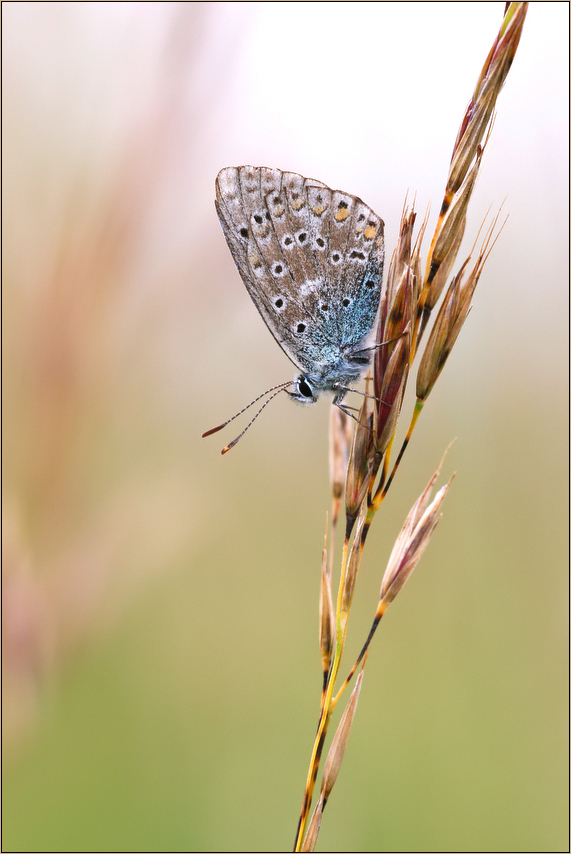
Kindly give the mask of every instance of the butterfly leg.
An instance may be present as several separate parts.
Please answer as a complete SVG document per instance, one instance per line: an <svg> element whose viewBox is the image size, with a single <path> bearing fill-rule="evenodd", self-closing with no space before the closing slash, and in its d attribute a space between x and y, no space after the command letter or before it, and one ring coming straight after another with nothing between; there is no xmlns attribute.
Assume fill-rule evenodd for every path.
<svg viewBox="0 0 571 854"><path fill-rule="evenodd" d="M334 397L332 403L337 406L345 414L359 424L367 429L370 429L369 425L363 424L352 412L358 412L359 410L353 407L348 406L342 403L342 401L347 391L354 390L347 388L342 388ZM370 397L370 394L365 396Z"/></svg>
<svg viewBox="0 0 571 854"><path fill-rule="evenodd" d="M358 423L360 423L353 413L359 411L353 407L350 407L342 403L348 389L340 389L335 395L332 402L335 405L345 414L350 417Z"/></svg>
<svg viewBox="0 0 571 854"><path fill-rule="evenodd" d="M339 388L334 395L332 403L338 406L343 412L344 408L341 403L349 389L343 387Z"/></svg>

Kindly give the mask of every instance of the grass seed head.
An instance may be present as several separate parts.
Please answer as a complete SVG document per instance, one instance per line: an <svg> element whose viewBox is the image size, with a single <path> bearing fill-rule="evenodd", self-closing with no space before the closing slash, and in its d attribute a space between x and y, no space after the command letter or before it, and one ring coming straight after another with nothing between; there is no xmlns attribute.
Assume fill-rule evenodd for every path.
<svg viewBox="0 0 571 854"><path fill-rule="evenodd" d="M432 283L440 267L444 263L458 241L458 234L464 227L467 207L476 181L482 157L483 150L480 146L476 157L476 161L467 175L462 186L443 219L439 232L432 249L429 272L427 279L428 284Z"/></svg>
<svg viewBox="0 0 571 854"><path fill-rule="evenodd" d="M323 814L324 804L322 796L320 796L308 825L301 849L302 852L314 852L320 829Z"/></svg>
<svg viewBox="0 0 571 854"><path fill-rule="evenodd" d="M430 333L418 370L416 384L416 393L419 400L424 402L430 393L444 366L472 306L472 299L485 263L497 238L493 236L498 217L496 217L487 234L472 270L466 275L470 255L466 260L457 275L452 279Z"/></svg>
<svg viewBox="0 0 571 854"><path fill-rule="evenodd" d="M348 526L352 526L368 490L371 473L371 466L373 455L374 435L373 428L374 418L372 402L370 396L365 396L358 416L358 422L355 426L346 472L345 496L346 512ZM369 379L367 379L366 391L368 395Z"/></svg>
<svg viewBox="0 0 571 854"><path fill-rule="evenodd" d="M432 502L427 504L436 474L410 511L392 550L382 582L380 592L381 601L388 604L394 599L412 573L429 542L436 526L441 517L440 509L450 484L450 481L437 492Z"/></svg>
<svg viewBox="0 0 571 854"><path fill-rule="evenodd" d="M383 454L387 447L395 430L400 412L411 359L411 327L413 316L413 295L415 284L415 278L412 266L408 263L402 265L400 278L394 290L393 301L384 323L384 330L378 329L374 365L375 422L375 449L377 454Z"/></svg>
<svg viewBox="0 0 571 854"><path fill-rule="evenodd" d="M358 675L352 694L342 717L328 753L324 768L321 792L321 796L325 806L337 777L355 714L363 679L363 670Z"/></svg>

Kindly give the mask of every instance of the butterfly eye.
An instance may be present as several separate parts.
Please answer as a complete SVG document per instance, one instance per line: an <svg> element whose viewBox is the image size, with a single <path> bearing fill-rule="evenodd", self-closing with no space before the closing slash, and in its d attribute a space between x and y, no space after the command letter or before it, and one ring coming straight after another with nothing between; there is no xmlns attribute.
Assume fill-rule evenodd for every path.
<svg viewBox="0 0 571 854"><path fill-rule="evenodd" d="M298 384L298 389L300 393L304 396L308 398L312 398L313 396L311 388L303 377L300 377Z"/></svg>

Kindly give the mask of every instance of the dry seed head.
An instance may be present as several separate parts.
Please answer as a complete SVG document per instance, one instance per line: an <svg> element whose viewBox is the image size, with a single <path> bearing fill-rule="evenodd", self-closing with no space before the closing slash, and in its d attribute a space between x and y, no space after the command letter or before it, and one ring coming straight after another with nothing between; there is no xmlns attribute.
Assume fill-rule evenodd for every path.
<svg viewBox="0 0 571 854"><path fill-rule="evenodd" d="M365 396L358 417L358 422L355 426L346 472L345 498L348 526L353 524L368 490L371 473L371 467L373 452L373 423L374 419L372 402L370 396ZM369 391L369 377L367 377L365 393Z"/></svg>
<svg viewBox="0 0 571 854"><path fill-rule="evenodd" d="M424 402L430 393L444 366L471 308L472 298L484 265L499 234L492 240L498 217L496 217L488 233L471 272L464 278L470 255L459 272L452 280L433 326L420 363L416 383L417 398Z"/></svg>
<svg viewBox="0 0 571 854"><path fill-rule="evenodd" d="M489 54L481 74L474 95L475 99L480 96L480 87L482 91L488 86L493 86L497 95L501 89L511 66L517 49L529 3L508 3L503 22L493 47Z"/></svg>
<svg viewBox="0 0 571 854"><path fill-rule="evenodd" d="M428 486L412 508L395 543L385 571L380 591L380 600L388 605L393 600L412 573L424 551L441 516L440 509L450 484L451 480L437 492L432 502L426 506L437 472L430 481Z"/></svg>
<svg viewBox="0 0 571 854"><path fill-rule="evenodd" d="M388 364L398 341L410 324L414 315L415 274L410 262L410 234L407 234L409 222L414 214L410 214L403 226L404 232L400 232L403 244L408 244L409 258L407 263L395 263L393 269L395 273L399 270L399 278L393 280L390 300L388 294L381 304L381 313L375 342L376 346L374 360L374 392L377 399L377 406L381 396L380 391Z"/></svg>
<svg viewBox="0 0 571 854"><path fill-rule="evenodd" d="M498 35L489 53L479 77L474 93L469 103L454 146L447 189L447 194L453 194L461 184L473 159L476 155L478 146L484 136L496 102L516 52L529 3L509 3Z"/></svg>
<svg viewBox="0 0 571 854"><path fill-rule="evenodd" d="M416 219L416 213L413 206L409 212L405 202L405 206L402 212L397 243L391 261L391 265L389 271L389 281L393 282L399 280L403 266L410 263L412 248L412 236Z"/></svg>
<svg viewBox="0 0 571 854"><path fill-rule="evenodd" d="M410 213L405 208L401 217L399 236L390 264L386 286L381 297L377 338L377 343L388 340L392 337L386 327L393 310L395 299L398 295L398 291L402 284L403 274L406 268L411 265L411 251L412 235L416 214L412 209Z"/></svg>
<svg viewBox="0 0 571 854"><path fill-rule="evenodd" d="M376 404L375 443L375 448L377 455L383 455L396 428L402 405L410 364L411 342L410 325L409 330L403 335L397 341L381 381L375 387L375 391L378 396Z"/></svg>
<svg viewBox="0 0 571 854"><path fill-rule="evenodd" d="M322 795L320 795L317 803L308 825L301 849L302 852L314 852L320 829L324 806L325 806Z"/></svg>
<svg viewBox="0 0 571 854"><path fill-rule="evenodd" d="M405 264L402 268L400 277L394 293L394 297L389 314L386 321L385 332L387 341L393 342L402 334L412 319L413 313L414 272L411 264Z"/></svg>
<svg viewBox="0 0 571 854"><path fill-rule="evenodd" d="M477 155L478 146L481 142L491 118L497 95L492 88L488 87L485 93L470 110L470 114L463 134L456 144L451 162L446 192L452 194L458 191L474 159Z"/></svg>
<svg viewBox="0 0 571 854"><path fill-rule="evenodd" d="M405 206L401 215L399 231L399 235L395 249L391 258L387 279L387 289L391 290L391 287L400 276L402 272L402 265L410 263L412 239L412 233L416 215L413 208L409 213L405 202Z"/></svg>
<svg viewBox="0 0 571 854"><path fill-rule="evenodd" d="M455 261L464 235L466 223L465 215L461 222L447 254L438 269L431 282L424 304L425 311L431 311L439 299L446 283L452 267Z"/></svg>
<svg viewBox="0 0 571 854"><path fill-rule="evenodd" d="M412 299L413 308L415 308L419 300L423 285L423 281L421 257L420 253L428 221L429 210L427 210L423 221L419 229L412 254L410 264L412 271L413 278Z"/></svg>
<svg viewBox="0 0 571 854"><path fill-rule="evenodd" d="M412 236L416 219L416 213L413 206L410 211L405 207L402 213L399 232L399 236L393 258L394 262L393 276L397 281L401 276L403 267L410 264L412 249Z"/></svg>
<svg viewBox="0 0 571 854"><path fill-rule="evenodd" d="M351 546L341 594L341 600L339 609L341 621L346 621L351 607L353 595L363 550L363 543L362 539L367 506L366 501L361 504L361 512L358 518L357 525L357 529Z"/></svg>
<svg viewBox="0 0 571 854"><path fill-rule="evenodd" d="M460 294L460 281L464 268L453 278L433 326L419 366L416 382L416 394L418 399L423 402L427 399L451 351L462 324L467 316L470 306L470 301L461 303Z"/></svg>
<svg viewBox="0 0 571 854"><path fill-rule="evenodd" d="M349 701L342 717L328 753L324 768L321 792L324 806L327 801L337 777L355 713L363 679L363 670L358 677Z"/></svg>
<svg viewBox="0 0 571 854"><path fill-rule="evenodd" d="M454 246L459 231L463 226L467 208L475 183L482 157L483 149L479 148L476 156L476 160L459 191L458 196L452 203L445 216L434 244L430 258L430 267L427 279L431 283L440 267L444 262Z"/></svg>
<svg viewBox="0 0 571 854"><path fill-rule="evenodd" d="M411 327L413 312L414 275L410 264L405 264L402 269L401 276L395 291L391 310L386 320L384 333L378 330L374 364L375 424L375 447L377 455L384 453L394 432L400 412L410 366L411 348ZM381 337L384 334L386 344L381 344Z"/></svg>
<svg viewBox="0 0 571 854"><path fill-rule="evenodd" d="M437 469L432 476L421 494L409 512L393 548L393 550L397 549L408 537L417 524L429 504L433 487L439 475L448 450L447 448Z"/></svg>

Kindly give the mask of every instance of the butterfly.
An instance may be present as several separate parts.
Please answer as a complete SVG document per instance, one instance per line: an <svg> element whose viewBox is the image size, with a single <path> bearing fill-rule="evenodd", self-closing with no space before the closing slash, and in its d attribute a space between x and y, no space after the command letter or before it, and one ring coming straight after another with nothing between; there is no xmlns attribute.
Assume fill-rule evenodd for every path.
<svg viewBox="0 0 571 854"><path fill-rule="evenodd" d="M350 386L358 380L370 362L372 348L366 346L375 324L381 293L384 258L384 222L361 199L348 193L332 190L322 182L293 173L265 167L240 166L223 168L216 178L216 208L228 246L248 292L274 338L299 371L293 380L267 390L257 400L272 391L276 394L283 390L294 400L303 404L313 404L322 392L333 392L333 402L346 412L342 401ZM225 426L226 422L203 435L209 435Z"/></svg>

